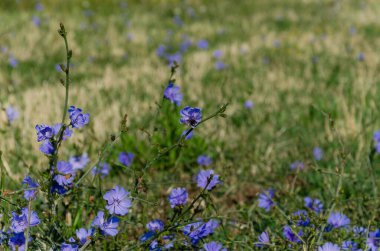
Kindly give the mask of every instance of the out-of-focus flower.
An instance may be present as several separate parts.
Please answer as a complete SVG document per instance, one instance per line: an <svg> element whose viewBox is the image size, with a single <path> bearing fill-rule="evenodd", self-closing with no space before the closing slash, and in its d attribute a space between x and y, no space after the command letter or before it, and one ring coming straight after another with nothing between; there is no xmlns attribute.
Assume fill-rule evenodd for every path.
<svg viewBox="0 0 380 251"><path fill-rule="evenodd" d="M170 82L166 88L164 92L164 98L168 99L169 100L173 103L174 103L178 106L180 106L181 102L183 98L183 96L180 92L180 87L173 84L173 82Z"/></svg>
<svg viewBox="0 0 380 251"><path fill-rule="evenodd" d="M258 201L259 205L257 205L261 208L263 208L268 212L273 205L274 207L274 201L272 200L274 196L274 189L270 189L268 190L263 192L259 194L259 198Z"/></svg>

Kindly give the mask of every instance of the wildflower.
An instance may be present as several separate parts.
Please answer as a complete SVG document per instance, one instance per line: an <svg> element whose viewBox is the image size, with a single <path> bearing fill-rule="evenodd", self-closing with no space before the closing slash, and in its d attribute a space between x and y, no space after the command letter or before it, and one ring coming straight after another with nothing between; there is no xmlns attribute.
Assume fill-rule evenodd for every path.
<svg viewBox="0 0 380 251"><path fill-rule="evenodd" d="M356 237L362 236L366 236L367 234L367 229L363 227L358 226L354 226L352 229L355 236Z"/></svg>
<svg viewBox="0 0 380 251"><path fill-rule="evenodd" d="M327 242L329 243L326 243L322 246L318 247L318 251L340 251L340 249L338 245L331 243Z"/></svg>
<svg viewBox="0 0 380 251"><path fill-rule="evenodd" d="M361 52L361 53L358 54L357 59L359 61L364 61L365 59L365 54Z"/></svg>
<svg viewBox="0 0 380 251"><path fill-rule="evenodd" d="M84 114L82 113L82 109L78 108L77 108L74 106L70 106L69 110L68 108L69 115L70 121L71 119L71 124L73 128L80 128L89 123L89 117L90 117L88 113Z"/></svg>
<svg viewBox="0 0 380 251"><path fill-rule="evenodd" d="M67 191L65 187L61 185L60 185L55 181L53 179L53 181L50 192L53 193L57 193L58 195L62 195L66 193Z"/></svg>
<svg viewBox="0 0 380 251"><path fill-rule="evenodd" d="M181 135L181 136L185 136L187 133L187 137L186 135L185 140L188 140L192 138L193 136L194 130L191 130L189 134L188 131L191 129L187 130L184 130Z"/></svg>
<svg viewBox="0 0 380 251"><path fill-rule="evenodd" d="M50 126L43 124L39 125L36 125L35 127L37 134L37 142L39 142L53 138L53 137L55 134L54 128Z"/></svg>
<svg viewBox="0 0 380 251"><path fill-rule="evenodd" d="M166 47L165 45L161 45L157 48L156 53L159 57L163 57L165 53Z"/></svg>
<svg viewBox="0 0 380 251"><path fill-rule="evenodd" d="M221 50L215 50L213 53L213 57L217 59L220 59L222 57L223 53Z"/></svg>
<svg viewBox="0 0 380 251"><path fill-rule="evenodd" d="M175 15L173 18L173 22L178 26L182 26L183 25L183 21L181 19L178 15Z"/></svg>
<svg viewBox="0 0 380 251"><path fill-rule="evenodd" d="M337 212L332 212L329 217L327 221L331 226L333 228L343 228L347 227L350 223L350 219L345 215L341 213Z"/></svg>
<svg viewBox="0 0 380 251"><path fill-rule="evenodd" d="M13 55L10 55L9 58L8 63L9 61L9 65L13 68L17 67L18 63L18 60L16 58L15 59Z"/></svg>
<svg viewBox="0 0 380 251"><path fill-rule="evenodd" d="M295 233L290 226L284 226L283 230L283 234L286 239L291 242L299 243L302 241L298 238L300 237L304 234L303 233L301 229L298 233L298 234Z"/></svg>
<svg viewBox="0 0 380 251"><path fill-rule="evenodd" d="M218 70L222 70L227 68L227 65L222 61L218 60L214 65L215 69Z"/></svg>
<svg viewBox="0 0 380 251"><path fill-rule="evenodd" d="M321 201L317 199L313 199L309 197L305 197L304 199L305 207L309 208L314 211L314 212L319 213L323 211L323 205Z"/></svg>
<svg viewBox="0 0 380 251"><path fill-rule="evenodd" d="M81 229L76 230L76 235L79 240L79 243L82 245L86 243L87 241L87 240L91 239L91 238L93 234L93 229L91 228L87 230L83 228L79 228Z"/></svg>
<svg viewBox="0 0 380 251"><path fill-rule="evenodd" d="M6 112L8 123L11 124L17 119L19 115L17 110L13 107L12 106L8 106L6 109Z"/></svg>
<svg viewBox="0 0 380 251"><path fill-rule="evenodd" d="M164 97L169 100L172 102L170 103L174 103L178 106L179 106L183 98L183 96L180 92L180 87L173 84L173 82L169 82L169 83L164 92Z"/></svg>
<svg viewBox="0 0 380 251"><path fill-rule="evenodd" d="M187 38L185 38L185 39L180 45L180 51L183 53L185 53L189 48L192 44L192 41Z"/></svg>
<svg viewBox="0 0 380 251"><path fill-rule="evenodd" d="M37 2L35 6L35 10L38 11L42 11L43 9L43 5L39 2Z"/></svg>
<svg viewBox="0 0 380 251"><path fill-rule="evenodd" d="M260 243L255 244L255 246L260 247L265 247L265 246L270 244L270 241L268 233L265 231L261 233L258 237L258 242Z"/></svg>
<svg viewBox="0 0 380 251"><path fill-rule="evenodd" d="M315 159L315 160L319 161L323 158L323 154L324 154L322 149L318 147L314 147L313 150L313 155Z"/></svg>
<svg viewBox="0 0 380 251"><path fill-rule="evenodd" d="M109 212L110 214L125 215L127 214L129 209L131 206L131 201L129 198L129 192L126 191L123 187L115 186L116 187L105 193L106 194L102 197L107 201L107 205L106 208Z"/></svg>
<svg viewBox="0 0 380 251"><path fill-rule="evenodd" d="M363 250L358 248L358 244L353 241L347 240L349 241L344 241L342 244L342 248L343 250L356 251L361 251Z"/></svg>
<svg viewBox="0 0 380 251"><path fill-rule="evenodd" d="M37 27L39 27L41 25L41 21L39 17L37 16L33 16L32 19L33 24Z"/></svg>
<svg viewBox="0 0 380 251"><path fill-rule="evenodd" d="M216 186L217 185L221 183L221 182L219 179L219 175L215 174L214 175L214 170L210 170L200 170L196 178L197 182L197 186L203 189L210 190Z"/></svg>
<svg viewBox="0 0 380 251"><path fill-rule="evenodd" d="M79 250L79 246L76 244L75 243L74 237L73 239L72 236L69 240L69 243L62 243L61 246L61 251L77 251Z"/></svg>
<svg viewBox="0 0 380 251"><path fill-rule="evenodd" d="M197 47L200 49L207 49L209 45L207 40L201 39L203 40L199 40L197 44Z"/></svg>
<svg viewBox="0 0 380 251"><path fill-rule="evenodd" d="M161 219L156 219L154 220L153 220L149 222L148 222L146 226L148 230L158 232L162 231L164 229L164 225L163 221L159 220Z"/></svg>
<svg viewBox="0 0 380 251"><path fill-rule="evenodd" d="M186 189L184 188L173 188L168 198L172 208L186 204L188 197L188 193Z"/></svg>
<svg viewBox="0 0 380 251"><path fill-rule="evenodd" d="M366 241L367 244L369 249L367 250L370 251L377 251L380 247L380 229L376 229L375 231L371 232L369 232L368 237Z"/></svg>
<svg viewBox="0 0 380 251"><path fill-rule="evenodd" d="M183 227L182 230L185 235L189 237L192 245L196 245L201 239L213 233L215 228L217 228L219 225L218 221L214 220L211 220L205 223L201 221L195 222L196 223L191 223Z"/></svg>
<svg viewBox="0 0 380 251"><path fill-rule="evenodd" d="M24 192L24 198L27 200L31 200L35 199L37 194L37 189L35 188L39 187L39 183L34 181L30 176L26 176L23 180L22 184L25 185L24 188L25 189ZM36 189L33 189L34 188Z"/></svg>
<svg viewBox="0 0 380 251"><path fill-rule="evenodd" d="M272 200L274 196L274 189L270 189L268 190L263 192L259 194L259 198L258 200L259 206L260 208L264 208L268 213L270 209L274 204L273 200Z"/></svg>
<svg viewBox="0 0 380 251"><path fill-rule="evenodd" d="M28 225L28 218L29 220L29 227L37 226L40 222L40 220L36 212L32 211L30 214L30 220L29 217L29 213L28 208L23 208L21 213L22 214L18 215L14 212L12 212L11 224L10 229L15 233L19 233L24 232Z"/></svg>
<svg viewBox="0 0 380 251"><path fill-rule="evenodd" d="M99 165L93 168L92 172L94 175L99 174L101 174L101 177L104 177L108 175L110 170L110 167L108 163L104 162L100 163L99 164Z"/></svg>
<svg viewBox="0 0 380 251"><path fill-rule="evenodd" d="M306 211L304 210L298 210L298 211L294 213L292 218L295 222L297 226L300 226L305 227L309 225L310 224L310 220Z"/></svg>
<svg viewBox="0 0 380 251"><path fill-rule="evenodd" d="M212 160L209 156L205 155L200 155L199 157L198 155L197 162L198 164L202 166L208 166L212 164Z"/></svg>
<svg viewBox="0 0 380 251"><path fill-rule="evenodd" d="M204 251L227 251L227 249L223 248L222 244L218 243L219 242L211 241L213 242L206 243L203 245Z"/></svg>
<svg viewBox="0 0 380 251"><path fill-rule="evenodd" d="M246 107L244 108L251 109L252 109L254 105L254 103L252 101L248 100L247 100L244 105Z"/></svg>
<svg viewBox="0 0 380 251"><path fill-rule="evenodd" d="M169 65L175 64L173 63L175 62L180 63L182 59L182 54L178 52L177 52L173 54L167 54L166 57L167 60Z"/></svg>
<svg viewBox="0 0 380 251"><path fill-rule="evenodd" d="M88 154L86 153L84 153L80 156L74 156L70 157L69 162L74 170L79 170L83 169L88 163L89 161Z"/></svg>
<svg viewBox="0 0 380 251"><path fill-rule="evenodd" d="M71 186L75 176L75 170L74 170L69 162L61 161L59 161L56 168L58 173L59 174L55 175L54 179L59 185L64 186Z"/></svg>
<svg viewBox="0 0 380 251"><path fill-rule="evenodd" d="M39 148L41 152L45 154L50 155L54 154L55 150L54 145L48 140L45 141L41 144Z"/></svg>
<svg viewBox="0 0 380 251"><path fill-rule="evenodd" d="M193 127L194 129L202 119L202 115L201 110L200 108L194 108L187 106L181 110L180 113L181 116L180 123L183 124Z"/></svg>
<svg viewBox="0 0 380 251"><path fill-rule="evenodd" d="M62 136L62 140L66 140L67 138L71 137L71 136L73 132L73 131L68 128L70 127L66 127L64 131ZM56 124L52 127L53 129L54 136L57 136L60 132L62 125L61 123L58 123Z"/></svg>
<svg viewBox="0 0 380 251"><path fill-rule="evenodd" d="M132 164L134 158L134 154L129 152L128 153L124 152L121 152L119 155L118 160L119 158L119 162L128 167Z"/></svg>
<svg viewBox="0 0 380 251"><path fill-rule="evenodd" d="M25 247L25 239L24 232L19 232L21 233L13 233L9 239L8 243L12 250L15 251L23 251ZM29 240L30 242L30 239Z"/></svg>
<svg viewBox="0 0 380 251"><path fill-rule="evenodd" d="M92 226L97 227L100 229L103 235L114 236L116 236L118 233L118 224L119 220L117 217L113 216L109 217L106 221L104 218L104 213L103 211L99 211L93 221Z"/></svg>
<svg viewBox="0 0 380 251"><path fill-rule="evenodd" d="M290 164L290 169L293 170L297 169L301 170L304 169L304 163L297 160L297 161L294 162Z"/></svg>

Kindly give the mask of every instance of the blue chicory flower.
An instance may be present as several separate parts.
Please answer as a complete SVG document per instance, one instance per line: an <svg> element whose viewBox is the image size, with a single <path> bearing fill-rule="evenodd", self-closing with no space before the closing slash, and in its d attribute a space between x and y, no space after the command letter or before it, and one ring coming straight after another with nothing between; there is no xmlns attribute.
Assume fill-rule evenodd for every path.
<svg viewBox="0 0 380 251"><path fill-rule="evenodd" d="M24 198L27 200L33 200L36 198L37 192L37 188L39 187L39 183L34 181L30 176L26 176L23 180L22 184L25 190L24 191Z"/></svg>
<svg viewBox="0 0 380 251"><path fill-rule="evenodd" d="M179 86L175 86L173 82L169 82L169 83L165 90L164 91L164 98L165 98L172 102L170 103L174 103L178 106L180 106L181 102L183 98L183 96L180 92L180 88Z"/></svg>
<svg viewBox="0 0 380 251"><path fill-rule="evenodd" d="M71 124L73 128L81 128L85 126L85 125L89 123L89 119L90 115L88 113L84 114L82 113L82 109L78 108L77 108L74 106L70 106L69 110L68 108L69 115L70 121L71 119Z"/></svg>
<svg viewBox="0 0 380 251"><path fill-rule="evenodd" d="M127 192L124 188L119 186L115 186L114 188L105 193L106 194L102 197L107 201L107 205L106 208L109 212L111 214L121 215L122 216L127 214L129 210L130 207L132 206L131 201L129 197L129 192Z"/></svg>
<svg viewBox="0 0 380 251"><path fill-rule="evenodd" d="M268 190L263 192L259 194L259 198L258 201L259 205L257 205L261 208L264 208L268 213L270 209L273 205L274 207L274 201L272 200L274 196L274 189L268 189Z"/></svg>
<svg viewBox="0 0 380 251"><path fill-rule="evenodd" d="M130 152L126 153L128 152L121 152L119 155L118 159L120 163L128 167L132 164L134 158L134 154Z"/></svg>
<svg viewBox="0 0 380 251"><path fill-rule="evenodd" d="M98 227L103 235L114 236L116 236L118 233L119 232L117 228L118 228L119 219L117 217L113 216L112 216L107 219L104 218L104 213L103 211L99 211L93 221L92 226L94 227Z"/></svg>
<svg viewBox="0 0 380 251"><path fill-rule="evenodd" d="M188 193L186 189L184 188L173 188L168 198L170 203L171 207L172 208L186 204L188 197Z"/></svg>
<svg viewBox="0 0 380 251"><path fill-rule="evenodd" d="M187 106L181 110L180 113L181 116L180 121L181 124L184 124L192 127L195 128L202 119L202 115L201 110L200 108L194 108Z"/></svg>
<svg viewBox="0 0 380 251"><path fill-rule="evenodd" d="M196 178L197 184L197 186L203 189L209 190L213 189L216 185L220 184L221 182L219 179L219 175L215 174L214 175L214 170L210 169L211 170L200 170Z"/></svg>

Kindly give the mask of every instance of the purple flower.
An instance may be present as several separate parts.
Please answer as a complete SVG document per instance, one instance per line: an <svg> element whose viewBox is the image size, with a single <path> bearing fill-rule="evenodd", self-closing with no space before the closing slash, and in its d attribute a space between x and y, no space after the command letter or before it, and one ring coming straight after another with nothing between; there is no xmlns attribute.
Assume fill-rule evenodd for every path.
<svg viewBox="0 0 380 251"><path fill-rule="evenodd" d="M177 52L173 54L167 54L166 57L167 60L169 65L175 64L173 63L175 62L180 63L182 59L182 54L178 52Z"/></svg>
<svg viewBox="0 0 380 251"><path fill-rule="evenodd" d="M73 131L68 128L70 127L66 127L64 131L62 136L62 140L66 140L67 138L71 137L71 136L73 132ZM62 125L61 123L59 123L55 124L52 128L53 128L53 132L56 137L59 133L61 129Z"/></svg>
<svg viewBox="0 0 380 251"><path fill-rule="evenodd" d="M41 152L45 154L50 155L54 154L55 150L55 149L52 143L48 140L45 141L41 144L39 148Z"/></svg>
<svg viewBox="0 0 380 251"><path fill-rule="evenodd" d="M17 110L13 107L12 106L8 106L6 109L6 112L8 123L11 124L18 118L19 114Z"/></svg>
<svg viewBox="0 0 380 251"><path fill-rule="evenodd" d="M223 70L227 68L227 65L223 62L219 60L214 64L215 69L218 70Z"/></svg>
<svg viewBox="0 0 380 251"><path fill-rule="evenodd" d="M99 211L93 221L92 226L97 227L100 229L103 235L116 236L118 233L118 224L119 220L118 218L114 216L110 217L106 220L104 218L104 213L103 211Z"/></svg>
<svg viewBox="0 0 380 251"><path fill-rule="evenodd" d="M361 52L361 53L358 54L357 59L359 61L364 61L365 59L365 54Z"/></svg>
<svg viewBox="0 0 380 251"><path fill-rule="evenodd" d="M353 241L347 240L349 241L344 241L342 244L342 248L343 250L356 251L361 251L363 250L358 248L358 244Z"/></svg>
<svg viewBox="0 0 380 251"><path fill-rule="evenodd" d="M69 243L62 243L61 246L61 251L78 251L79 247L76 243L75 245L75 240L72 236L69 240Z"/></svg>
<svg viewBox="0 0 380 251"><path fill-rule="evenodd" d="M313 155L315 159L315 160L320 161L323 157L323 150L319 147L314 147L313 150Z"/></svg>
<svg viewBox="0 0 380 251"><path fill-rule="evenodd" d="M323 205L321 201L317 199L313 199L309 197L305 197L304 199L305 207L309 208L314 211L314 212L319 213L323 211Z"/></svg>
<svg viewBox="0 0 380 251"><path fill-rule="evenodd" d="M153 220L147 223L146 226L149 231L158 232L162 231L164 229L164 225L163 221L160 220L160 219L157 219Z"/></svg>
<svg viewBox="0 0 380 251"><path fill-rule="evenodd" d="M156 50L156 54L160 57L163 57L165 54L166 46L161 44Z"/></svg>
<svg viewBox="0 0 380 251"><path fill-rule="evenodd" d="M54 180L61 186L71 186L75 176L75 170L74 170L69 162L61 161L59 161L56 168L58 173L59 174L55 175Z"/></svg>
<svg viewBox="0 0 380 251"><path fill-rule="evenodd" d="M29 176L26 176L23 181L22 183L25 190L24 191L24 198L27 200L31 200L35 199L37 194L37 189L35 188L39 187L39 183L36 182L32 180L33 179ZM34 188L36 189L33 189Z"/></svg>
<svg viewBox="0 0 380 251"><path fill-rule="evenodd" d="M25 247L25 239L24 232L19 232L21 233L13 233L11 237L10 236L9 241L8 243L12 250L15 251L24 251Z"/></svg>
<svg viewBox="0 0 380 251"><path fill-rule="evenodd" d="M71 124L73 128L80 128L84 126L89 123L89 115L88 113L84 114L82 113L82 109L78 108L77 108L74 106L70 106L69 110L68 108L69 115L70 121L71 119Z"/></svg>
<svg viewBox="0 0 380 251"><path fill-rule="evenodd" d="M122 152L120 153L118 158L120 163L128 167L132 164L134 158L134 154L130 152L126 153L127 152Z"/></svg>
<svg viewBox="0 0 380 251"><path fill-rule="evenodd" d="M367 229L363 227L358 226L354 226L352 229L353 232L355 237L366 236L367 234Z"/></svg>
<svg viewBox="0 0 380 251"><path fill-rule="evenodd" d="M129 197L129 192L126 191L123 187L115 186L116 187L105 193L106 194L102 197L107 201L107 205L106 208L109 212L110 214L125 215L127 214L129 209L131 206L131 201Z"/></svg>
<svg viewBox="0 0 380 251"><path fill-rule="evenodd" d="M207 49L209 44L208 45L208 41L203 39L201 41L200 39L197 43L197 47L200 49Z"/></svg>
<svg viewBox="0 0 380 251"><path fill-rule="evenodd" d="M244 108L251 109L252 109L254 105L254 103L252 101L248 100L247 100L244 105L246 107Z"/></svg>
<svg viewBox="0 0 380 251"><path fill-rule="evenodd" d="M164 98L165 98L171 101L171 103L175 103L178 106L180 106L180 104L183 98L183 96L180 92L180 87L173 84L173 82L169 82L169 83L164 92Z"/></svg>
<svg viewBox="0 0 380 251"><path fill-rule="evenodd" d="M222 57L223 53L221 50L215 50L213 53L213 57L217 59L220 59Z"/></svg>
<svg viewBox="0 0 380 251"><path fill-rule="evenodd" d="M37 27L39 27L41 25L41 21L39 17L37 16L33 16L32 19L33 24Z"/></svg>
<svg viewBox="0 0 380 251"><path fill-rule="evenodd" d="M292 218L298 227L299 226L305 227L308 226L310 224L310 220L306 211L304 210L298 210L298 211L294 213Z"/></svg>
<svg viewBox="0 0 380 251"><path fill-rule="evenodd" d="M329 217L327 221L333 228L343 228L347 227L350 223L350 219L345 215L341 213L337 212L332 212Z"/></svg>
<svg viewBox="0 0 380 251"><path fill-rule="evenodd" d="M192 44L192 41L186 38L185 37L185 41L183 41L180 45L180 49L181 53L185 53Z"/></svg>
<svg viewBox="0 0 380 251"><path fill-rule="evenodd" d="M181 120L180 118L180 123L183 124L190 126L193 128L195 128L202 119L202 115L201 110L200 108L194 108L187 106L180 111Z"/></svg>
<svg viewBox="0 0 380 251"><path fill-rule="evenodd" d="M380 247L380 229L376 229L375 231L371 232L370 231L367 239L366 242L369 248L368 251L377 251Z"/></svg>
<svg viewBox="0 0 380 251"><path fill-rule="evenodd" d="M258 201L259 205L257 205L261 208L264 208L268 213L270 209L274 204L273 200L272 200L274 196L274 189L270 189L268 190L263 192L259 194L259 198Z"/></svg>
<svg viewBox="0 0 380 251"><path fill-rule="evenodd" d="M103 163L99 163L99 165L95 167L94 167L92 171L93 175L100 174L102 178L103 177L107 176L109 174L110 168L109 164L105 162L101 162Z"/></svg>
<svg viewBox="0 0 380 251"><path fill-rule="evenodd" d="M338 245L331 243L327 242L329 243L326 243L322 246L318 247L318 251L340 251L340 249Z"/></svg>
<svg viewBox="0 0 380 251"><path fill-rule="evenodd" d="M57 195L62 195L66 193L67 191L65 187L60 185L55 181L53 179L53 181L50 191L52 194L55 193L59 194Z"/></svg>
<svg viewBox="0 0 380 251"><path fill-rule="evenodd" d="M69 162L74 170L80 170L84 168L89 162L88 154L86 153L84 153L80 156L74 156L70 157Z"/></svg>
<svg viewBox="0 0 380 251"><path fill-rule="evenodd" d="M265 231L261 233L258 237L258 242L260 243L256 244L255 245L255 246L260 247L265 247L265 246L270 244L270 241L269 234Z"/></svg>
<svg viewBox="0 0 380 251"><path fill-rule="evenodd" d="M293 170L297 169L300 170L304 169L304 163L297 160L297 161L294 162L290 164L290 169Z"/></svg>
<svg viewBox="0 0 380 251"><path fill-rule="evenodd" d="M197 186L203 189L210 190L216 186L217 185L221 183L221 182L219 179L219 175L215 174L214 175L214 170L210 169L210 170L200 170L196 178L197 184ZM207 185L207 189L206 187Z"/></svg>
<svg viewBox="0 0 380 251"><path fill-rule="evenodd" d="M298 233L298 234L295 233L290 226L284 226L283 230L283 234L286 239L291 242L300 243L301 243L301 240L298 238L301 237L303 233L301 229Z"/></svg>
<svg viewBox="0 0 380 251"><path fill-rule="evenodd" d="M30 225L28 226L33 227L39 224L40 220L36 212L32 211L30 214L30 219L27 217L29 217L28 212L29 214L28 208L24 208L23 207L22 212L19 216L14 212L12 212L11 224L10 229L15 233L19 233L24 232L28 225L28 218L29 220Z"/></svg>
<svg viewBox="0 0 380 251"><path fill-rule="evenodd" d="M35 10L38 11L42 11L43 9L43 5L39 2L37 2L35 6Z"/></svg>
<svg viewBox="0 0 380 251"><path fill-rule="evenodd" d="M215 228L217 228L219 225L218 221L214 220L211 220L205 223L201 221L195 222L196 223L191 223L187 225L182 228L183 233L190 238L191 242L192 245L196 245L201 239L213 233Z"/></svg>
<svg viewBox="0 0 380 251"><path fill-rule="evenodd" d="M198 155L197 162L198 164L202 166L208 166L212 164L212 160L211 157L210 157L206 155L200 155L199 157Z"/></svg>
<svg viewBox="0 0 380 251"><path fill-rule="evenodd" d="M10 54L9 59L8 61L10 66L14 68L17 67L18 63L18 60L13 57L15 56L11 55Z"/></svg>
<svg viewBox="0 0 380 251"><path fill-rule="evenodd" d="M76 235L79 240L79 243L82 245L86 243L87 241L87 240L91 239L91 238L93 234L93 230L91 227L89 230L83 229L85 228L81 228L77 230L76 231Z"/></svg>
<svg viewBox="0 0 380 251"><path fill-rule="evenodd" d="M213 242L206 243L203 245L204 251L227 251L227 249L223 248L222 244L218 243L219 242L211 241Z"/></svg>
<svg viewBox="0 0 380 251"><path fill-rule="evenodd" d="M36 125L35 127L37 134L37 142L43 141L49 139L51 139L54 135L54 131L53 127L43 124L39 125Z"/></svg>
<svg viewBox="0 0 380 251"><path fill-rule="evenodd" d="M168 198L172 208L186 204L188 197L188 193L186 189L184 188L173 188Z"/></svg>
<svg viewBox="0 0 380 251"><path fill-rule="evenodd" d="M187 133L190 129L188 130L184 130L181 135L182 136L184 136L187 134L186 138L185 136L185 140L188 140L192 138L194 133L194 130L190 130L192 131L188 134Z"/></svg>

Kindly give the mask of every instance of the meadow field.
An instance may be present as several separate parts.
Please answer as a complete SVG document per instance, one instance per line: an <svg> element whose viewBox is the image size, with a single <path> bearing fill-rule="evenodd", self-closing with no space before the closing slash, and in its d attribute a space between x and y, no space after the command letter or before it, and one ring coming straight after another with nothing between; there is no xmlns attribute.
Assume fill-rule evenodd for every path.
<svg viewBox="0 0 380 251"><path fill-rule="evenodd" d="M372 0L182 0L125 1L121 0L1 0L0 8L0 250L261 250L376 251L380 249L380 200L378 188L380 173L380 1Z"/></svg>

